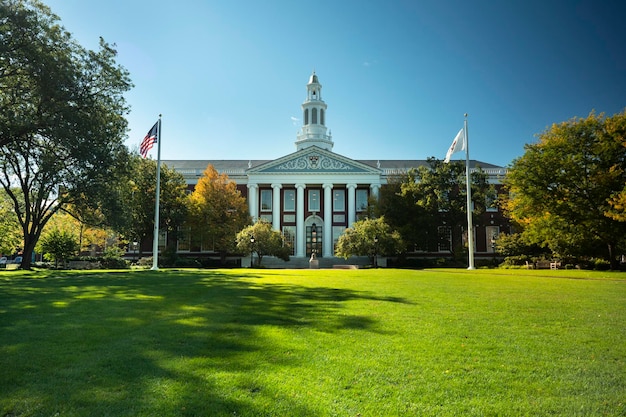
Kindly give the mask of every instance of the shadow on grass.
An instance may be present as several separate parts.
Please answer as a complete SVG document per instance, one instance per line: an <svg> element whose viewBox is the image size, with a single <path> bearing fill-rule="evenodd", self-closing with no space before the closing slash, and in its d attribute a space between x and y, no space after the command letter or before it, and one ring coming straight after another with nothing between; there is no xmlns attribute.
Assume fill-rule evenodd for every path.
<svg viewBox="0 0 626 417"><path fill-rule="evenodd" d="M404 303L403 299L387 299L351 290L265 283L247 279L255 276L247 273L242 277L218 271L143 271L112 273L46 273L0 278L0 369L4 370L0 383L0 415L227 415L265 415L265 404L271 403L274 410L284 410L284 415L317 416L320 411L294 399L255 375L273 367L296 366L303 359L291 353L297 346L281 346L282 339L269 336L266 329L276 327L280 331L307 328L329 332L351 329L359 331L379 331L375 320L367 316L346 316L341 313L344 302L362 299Z"/></svg>

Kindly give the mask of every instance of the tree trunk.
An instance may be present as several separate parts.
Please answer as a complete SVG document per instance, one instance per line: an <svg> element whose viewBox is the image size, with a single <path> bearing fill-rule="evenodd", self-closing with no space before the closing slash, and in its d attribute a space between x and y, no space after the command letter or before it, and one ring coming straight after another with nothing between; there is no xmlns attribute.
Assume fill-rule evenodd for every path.
<svg viewBox="0 0 626 417"><path fill-rule="evenodd" d="M31 262L33 255L35 245L37 241L35 237L30 234L29 233L26 237L23 250L21 268L26 270L30 270L32 266L32 262Z"/></svg>

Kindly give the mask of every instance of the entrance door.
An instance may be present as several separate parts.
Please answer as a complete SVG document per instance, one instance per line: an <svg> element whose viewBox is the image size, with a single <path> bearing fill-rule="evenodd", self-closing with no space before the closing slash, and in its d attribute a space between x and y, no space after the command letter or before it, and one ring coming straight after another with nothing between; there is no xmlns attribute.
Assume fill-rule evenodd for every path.
<svg viewBox="0 0 626 417"><path fill-rule="evenodd" d="M306 226L306 256L310 257L312 253L316 253L316 257L322 257L322 249L323 235L322 226L317 226L314 222L311 226Z"/></svg>

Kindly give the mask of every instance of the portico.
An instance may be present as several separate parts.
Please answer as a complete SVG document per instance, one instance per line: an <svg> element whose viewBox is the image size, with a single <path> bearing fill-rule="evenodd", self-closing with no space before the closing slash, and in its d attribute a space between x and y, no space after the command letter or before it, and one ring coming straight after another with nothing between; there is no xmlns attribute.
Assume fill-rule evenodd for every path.
<svg viewBox="0 0 626 417"><path fill-rule="evenodd" d="M354 223L360 213L365 213L369 196L376 196L380 185L380 173L370 167L371 172L347 175L343 182L334 182L329 178L337 174L330 172L325 181L320 181L319 174L307 172L284 172L284 182L279 182L272 170L272 166L260 167L254 174L249 172L248 197L250 214L254 222L261 219L272 223L273 228L280 231L289 238L294 248L293 255L299 257L310 256L313 243L320 243L315 249L317 256L333 256L336 240L343 231ZM311 236L313 224L316 230L316 242L310 240L315 236ZM307 155L314 153L321 154L318 149L308 149ZM297 175L299 182L287 179ZM263 203L271 200L271 204Z"/></svg>

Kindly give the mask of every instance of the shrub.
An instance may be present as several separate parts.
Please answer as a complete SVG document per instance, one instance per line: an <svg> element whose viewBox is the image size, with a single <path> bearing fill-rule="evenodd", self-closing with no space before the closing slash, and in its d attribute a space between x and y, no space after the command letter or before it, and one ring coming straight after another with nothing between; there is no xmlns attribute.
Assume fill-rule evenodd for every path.
<svg viewBox="0 0 626 417"><path fill-rule="evenodd" d="M176 267L186 267L193 268L200 267L201 265L200 261L198 259L192 258L188 258L180 257L175 260L174 265Z"/></svg>
<svg viewBox="0 0 626 417"><path fill-rule="evenodd" d="M593 269L598 270L609 270L611 266L609 261L602 259L597 258L593 260Z"/></svg>
<svg viewBox="0 0 626 417"><path fill-rule="evenodd" d="M67 231L58 229L55 228L42 237L39 243L39 248L44 254L44 259L52 261L55 263L55 267L58 267L60 262L63 266L69 257L70 258L78 249L78 242L75 236L71 233Z"/></svg>
<svg viewBox="0 0 626 417"><path fill-rule="evenodd" d="M130 268L130 262L120 257L103 257L101 260L101 267L105 269L126 269Z"/></svg>

